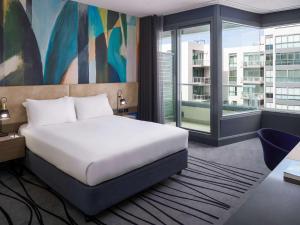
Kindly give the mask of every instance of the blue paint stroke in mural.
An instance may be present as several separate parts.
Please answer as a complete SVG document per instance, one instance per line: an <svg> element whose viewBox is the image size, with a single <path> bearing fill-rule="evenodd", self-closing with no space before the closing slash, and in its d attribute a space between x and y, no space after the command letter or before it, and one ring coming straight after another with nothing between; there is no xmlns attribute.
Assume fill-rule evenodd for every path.
<svg viewBox="0 0 300 225"><path fill-rule="evenodd" d="M44 84L57 84L61 83L64 74L67 70L72 62L77 56L78 52L77 48L78 46L77 40L78 28L78 3L70 1L68 1L65 5L57 19L54 27L52 32L46 57L44 75Z"/></svg>
<svg viewBox="0 0 300 225"><path fill-rule="evenodd" d="M41 59L43 64L43 68L45 68L46 53L47 53L49 41L51 36L51 33L55 24L56 19L59 15L62 9L67 1L65 0L32 0L32 28L35 34L38 43L41 56Z"/></svg>
<svg viewBox="0 0 300 225"><path fill-rule="evenodd" d="M97 7L93 6L89 6L88 9L89 27L89 35L96 38L97 37L101 35L104 31L101 18Z"/></svg>
<svg viewBox="0 0 300 225"><path fill-rule="evenodd" d="M112 29L109 41L108 50L108 62L113 68L117 73L119 77L119 81L122 82L126 82L126 59L119 53L121 52L122 38L121 28L117 27L119 28L114 28Z"/></svg>

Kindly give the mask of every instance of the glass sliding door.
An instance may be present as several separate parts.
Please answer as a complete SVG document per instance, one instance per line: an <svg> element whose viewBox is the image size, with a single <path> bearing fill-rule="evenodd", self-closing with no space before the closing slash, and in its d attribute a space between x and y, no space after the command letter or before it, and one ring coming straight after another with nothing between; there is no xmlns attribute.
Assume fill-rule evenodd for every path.
<svg viewBox="0 0 300 225"><path fill-rule="evenodd" d="M175 31L166 31L161 33L160 40L160 44L158 56L158 65L160 77L160 89L162 101L162 122L166 124L175 125L176 127L176 100L177 102L176 95L176 59L175 55L176 41L176 35Z"/></svg>
<svg viewBox="0 0 300 225"><path fill-rule="evenodd" d="M206 25L196 26L194 27L182 29L178 31L178 59L179 63L178 76L178 93L179 91L178 108L179 112L178 117L178 126L189 129L208 133L211 131L210 120L210 104L211 82L210 53L210 24Z"/></svg>

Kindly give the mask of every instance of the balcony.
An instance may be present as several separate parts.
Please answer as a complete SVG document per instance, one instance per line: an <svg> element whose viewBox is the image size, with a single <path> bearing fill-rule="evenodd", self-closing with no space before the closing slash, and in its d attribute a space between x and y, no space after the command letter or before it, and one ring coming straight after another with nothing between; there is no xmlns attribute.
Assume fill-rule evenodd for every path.
<svg viewBox="0 0 300 225"><path fill-rule="evenodd" d="M203 95L193 94L193 100L200 101L205 101L210 100L210 96L208 95Z"/></svg>
<svg viewBox="0 0 300 225"><path fill-rule="evenodd" d="M264 98L264 94L262 93L249 93L243 92L242 96L244 100L245 99L259 100L263 100Z"/></svg>
<svg viewBox="0 0 300 225"><path fill-rule="evenodd" d="M210 84L210 78L208 77L193 77L193 83L201 84L208 85Z"/></svg>
<svg viewBox="0 0 300 225"><path fill-rule="evenodd" d="M259 84L263 84L264 82L264 78L262 77L244 77L243 82L244 83Z"/></svg>
<svg viewBox="0 0 300 225"><path fill-rule="evenodd" d="M257 68L264 67L264 62L260 61L247 61L249 62L244 62L243 64L244 68Z"/></svg>
<svg viewBox="0 0 300 225"><path fill-rule="evenodd" d="M210 67L210 62L209 60L199 59L193 59L192 62L193 66L202 67Z"/></svg>

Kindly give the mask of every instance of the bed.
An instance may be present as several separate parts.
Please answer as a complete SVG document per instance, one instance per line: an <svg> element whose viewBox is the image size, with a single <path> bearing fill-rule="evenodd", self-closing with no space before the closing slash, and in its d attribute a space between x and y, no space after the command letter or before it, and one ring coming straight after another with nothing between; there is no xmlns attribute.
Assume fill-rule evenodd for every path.
<svg viewBox="0 0 300 225"><path fill-rule="evenodd" d="M135 120L113 115L109 115L71 123L58 124L39 127L34 127L23 124L19 130L21 135L25 136L27 149L25 163L27 167L49 186L88 216L93 216L121 201L140 192L178 172L187 167L187 155L188 131L171 126Z"/></svg>

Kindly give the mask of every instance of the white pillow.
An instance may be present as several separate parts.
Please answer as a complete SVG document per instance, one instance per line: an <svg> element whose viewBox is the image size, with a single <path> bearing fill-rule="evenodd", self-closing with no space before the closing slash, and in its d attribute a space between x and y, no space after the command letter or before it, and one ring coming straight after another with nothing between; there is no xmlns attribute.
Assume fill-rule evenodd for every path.
<svg viewBox="0 0 300 225"><path fill-rule="evenodd" d="M72 122L76 122L76 114L73 100L66 97L50 100L37 100L27 99L25 103L23 103L26 109L28 121L28 124L34 126L39 126L64 123Z"/></svg>
<svg viewBox="0 0 300 225"><path fill-rule="evenodd" d="M82 97L73 97L74 100L77 117L78 120L84 120L86 119L99 117L109 115L113 115L113 111L110 105L106 94L101 94L96 96Z"/></svg>

